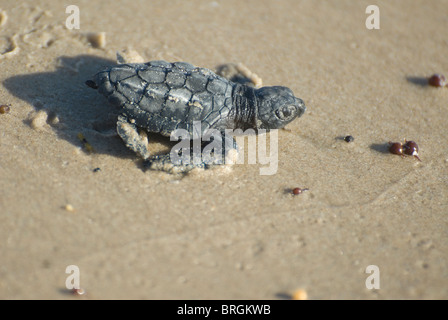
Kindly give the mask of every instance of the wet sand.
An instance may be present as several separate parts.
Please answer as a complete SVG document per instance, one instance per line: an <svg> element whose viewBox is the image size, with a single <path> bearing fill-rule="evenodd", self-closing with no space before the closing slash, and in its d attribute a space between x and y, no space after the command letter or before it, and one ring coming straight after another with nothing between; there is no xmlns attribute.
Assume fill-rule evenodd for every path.
<svg viewBox="0 0 448 320"><path fill-rule="evenodd" d="M448 299L447 237L448 187L447 119L448 88L428 87L425 78L434 73L448 73L448 8L448 1L376 1L380 11L380 30L367 30L365 25L367 1L116 1L79 1L80 29L66 29L66 4L53 0L22 2L0 1L0 104L11 104L10 113L0 114L0 299L77 299L66 290L67 266L78 265L85 299L286 299L301 287L310 299ZM224 63L242 63L263 80L263 85L285 85L306 102L307 113L278 132L278 171L272 175L260 175L261 164L235 165L232 170L210 170L179 177L159 172L143 171L141 160L125 147L113 128L116 117L106 99L83 83L103 66L115 63L116 53L126 49L135 51L145 60L185 61L214 70ZM411 157L402 157L388 153L387 141L415 140L419 145L421 162ZM366 289L367 267L375 264L380 270L380 289ZM168 149L166 140L151 136L153 150ZM93 41L87 34L103 32L106 39ZM310 188L296 197L289 192L294 187ZM94 151L89 153L77 134L81 133ZM348 134L356 139L349 144L341 139Z"/></svg>

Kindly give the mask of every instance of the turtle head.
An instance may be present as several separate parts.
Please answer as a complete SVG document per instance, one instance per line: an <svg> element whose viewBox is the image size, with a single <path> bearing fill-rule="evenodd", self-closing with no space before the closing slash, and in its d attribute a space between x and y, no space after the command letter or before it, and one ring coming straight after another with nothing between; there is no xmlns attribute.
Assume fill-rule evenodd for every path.
<svg viewBox="0 0 448 320"><path fill-rule="evenodd" d="M270 87L262 87L255 92L257 98L258 112L258 128L263 129L277 129L282 128L296 118L302 116L306 109L304 102L300 98L296 98L293 93L289 88L280 86L274 86Z"/></svg>

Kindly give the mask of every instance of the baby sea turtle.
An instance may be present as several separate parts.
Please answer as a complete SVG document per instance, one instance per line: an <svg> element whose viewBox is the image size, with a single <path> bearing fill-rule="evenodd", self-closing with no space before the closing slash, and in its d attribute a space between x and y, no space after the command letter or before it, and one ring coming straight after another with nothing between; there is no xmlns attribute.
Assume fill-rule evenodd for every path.
<svg viewBox="0 0 448 320"><path fill-rule="evenodd" d="M217 75L208 69L196 67L188 63L182 62L151 61L146 63L130 63L107 67L85 83L90 87L96 89L108 99L110 103L121 108L121 113L118 118L117 131L127 146L142 157L149 168L171 172L186 172L196 167L206 168L212 165L228 163L226 157L232 149L238 151L234 138L223 133L227 129L255 129L276 129L281 128L303 114L306 109L303 101L295 96L289 88L279 86L265 87L256 89L247 85L236 83ZM212 161L173 161L169 155L151 156L147 146L147 140L139 135L138 128L168 136L182 129L189 134L190 139L206 136L213 128L223 134L212 136L222 142L221 157ZM200 148L199 153L204 151Z"/></svg>

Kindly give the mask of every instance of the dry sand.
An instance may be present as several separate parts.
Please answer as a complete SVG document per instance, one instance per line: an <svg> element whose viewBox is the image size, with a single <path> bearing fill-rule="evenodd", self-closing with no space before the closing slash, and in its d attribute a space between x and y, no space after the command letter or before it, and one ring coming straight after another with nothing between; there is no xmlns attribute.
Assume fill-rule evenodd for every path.
<svg viewBox="0 0 448 320"><path fill-rule="evenodd" d="M74 299L65 290L66 266L78 265L86 299L284 299L301 287L311 299L448 299L447 229L448 199L448 90L426 86L424 78L436 72L448 74L448 1L374 1L380 8L380 30L366 30L366 9L373 1L254 1L77 1L80 11L80 30L66 29L66 3L54 0L22 1L0 1L0 30L0 104L12 104L10 113L0 115L0 299ZM102 66L115 63L116 51L134 50L146 60L187 61L198 66L214 69L224 63L242 63L263 79L264 85L286 85L307 103L307 114L279 132L279 167L276 175L260 176L261 165L237 165L230 172L212 171L195 173L180 179L165 173L142 171L141 161L116 137L112 110L104 98L83 83ZM405 139L418 141L422 162L389 154L385 143ZM380 271L380 289L366 289L368 265L377 265ZM286 193L287 189L306 186L310 190L296 197ZM95 151L88 154L77 136L81 132ZM100 39L90 43L88 34L105 32L105 43ZM351 133L356 139L350 145L339 138ZM161 138L152 147L164 146Z"/></svg>

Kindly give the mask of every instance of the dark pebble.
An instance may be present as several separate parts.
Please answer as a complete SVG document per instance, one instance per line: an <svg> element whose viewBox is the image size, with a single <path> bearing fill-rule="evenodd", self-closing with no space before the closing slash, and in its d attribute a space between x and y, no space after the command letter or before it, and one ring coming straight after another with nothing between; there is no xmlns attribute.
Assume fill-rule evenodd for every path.
<svg viewBox="0 0 448 320"><path fill-rule="evenodd" d="M345 140L348 144L349 143L354 141L354 137L350 135L349 135L345 137L344 138L344 142Z"/></svg>
<svg viewBox="0 0 448 320"><path fill-rule="evenodd" d="M438 74L433 74L428 80L428 84L435 87L442 87L447 85L446 79L444 75Z"/></svg>
<svg viewBox="0 0 448 320"><path fill-rule="evenodd" d="M6 105L0 105L0 114L5 114L10 112L10 106Z"/></svg>

